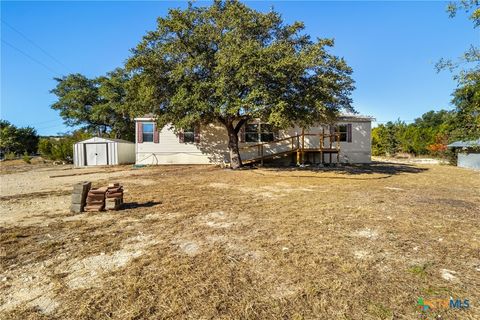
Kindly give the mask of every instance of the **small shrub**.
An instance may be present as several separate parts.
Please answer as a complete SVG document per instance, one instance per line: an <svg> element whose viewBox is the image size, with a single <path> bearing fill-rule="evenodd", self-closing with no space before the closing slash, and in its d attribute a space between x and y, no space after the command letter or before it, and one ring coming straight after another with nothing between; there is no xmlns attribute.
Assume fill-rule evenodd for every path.
<svg viewBox="0 0 480 320"><path fill-rule="evenodd" d="M29 156L27 152L25 152L22 158L25 163L30 164L31 164L31 159L33 158Z"/></svg>
<svg viewBox="0 0 480 320"><path fill-rule="evenodd" d="M13 152L9 152L5 154L5 160L12 160L16 159L16 154Z"/></svg>

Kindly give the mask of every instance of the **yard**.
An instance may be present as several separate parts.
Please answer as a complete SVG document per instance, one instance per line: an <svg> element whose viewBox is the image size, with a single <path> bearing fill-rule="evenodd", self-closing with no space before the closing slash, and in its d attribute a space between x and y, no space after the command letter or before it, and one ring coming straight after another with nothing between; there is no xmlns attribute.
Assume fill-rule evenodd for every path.
<svg viewBox="0 0 480 320"><path fill-rule="evenodd" d="M419 319L418 298L452 298L470 301L470 309L426 311L424 316L430 319L439 314L445 319L480 319L480 173L444 165L414 165L379 162L372 165L320 170L268 169L231 171L209 166L168 166L134 169L129 166L106 168L72 169L67 166L41 166L1 167L0 230L1 251L0 288L0 319L255 319ZM68 211L72 183L90 180L96 186L118 181L125 186L126 209L121 211L71 215Z"/></svg>

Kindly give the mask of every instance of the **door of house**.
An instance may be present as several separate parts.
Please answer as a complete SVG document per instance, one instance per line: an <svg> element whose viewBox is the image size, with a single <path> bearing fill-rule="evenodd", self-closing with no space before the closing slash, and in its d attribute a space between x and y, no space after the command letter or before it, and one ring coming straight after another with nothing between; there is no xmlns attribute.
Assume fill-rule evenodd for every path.
<svg viewBox="0 0 480 320"><path fill-rule="evenodd" d="M88 143L86 144L85 145L85 155L86 165L88 166L103 165L107 165L107 144L105 143Z"/></svg>

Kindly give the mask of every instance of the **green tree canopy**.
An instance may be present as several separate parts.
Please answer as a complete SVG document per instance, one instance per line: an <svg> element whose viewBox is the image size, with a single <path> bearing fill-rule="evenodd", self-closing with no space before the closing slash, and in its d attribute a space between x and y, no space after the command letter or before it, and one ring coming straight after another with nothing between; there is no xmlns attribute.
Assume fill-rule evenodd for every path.
<svg viewBox="0 0 480 320"><path fill-rule="evenodd" d="M132 140L134 135L134 126L127 98L129 75L122 69L118 68L104 76L90 79L80 74L71 74L62 78L56 78L57 86L51 91L59 98L52 106L53 110L58 110L68 126L79 126L86 130L102 135L108 135L117 138Z"/></svg>
<svg viewBox="0 0 480 320"><path fill-rule="evenodd" d="M176 129L189 127L195 124L216 122L222 124L227 130L232 168L242 166L238 148L238 133L242 125L249 119L258 118L280 128L296 124L307 126L319 121L329 121L343 109L352 111L350 94L353 89L352 70L344 60L328 53L327 48L333 46L333 40L325 39L313 40L303 32L304 26L299 21L291 25L284 24L279 14L273 10L268 13L258 12L237 1L215 1L210 7L196 7L190 4L186 10L171 9L167 17L158 19L157 29L148 33L134 50L126 66L135 74L132 80L137 90L135 110L152 111L157 115L159 125L172 124Z"/></svg>
<svg viewBox="0 0 480 320"><path fill-rule="evenodd" d="M399 120L380 125L372 129L372 155L393 155L400 152L408 153L416 155L432 154L432 145L441 145L444 150L449 141L455 140L455 125L456 111L439 110L441 111L430 111L415 119L413 123L407 125L405 122Z"/></svg>
<svg viewBox="0 0 480 320"><path fill-rule="evenodd" d="M32 154L36 152L39 139L39 137L35 129L31 127L25 127L19 128L13 125L9 122L5 120L0 120L0 151L4 154L9 153L13 153L17 155L20 155L25 153Z"/></svg>
<svg viewBox="0 0 480 320"><path fill-rule="evenodd" d="M449 69L450 71L461 70L454 77L458 82L458 86L452 95L453 96L452 103L455 107L454 129L451 135L454 139L465 140L480 138L480 49L477 43L470 46L461 57L454 61L450 59L442 59L437 65L437 70ZM451 2L448 6L447 10L451 18L455 17L458 11L463 11L467 13L475 28L480 27L480 2L477 0L463 0L461 1Z"/></svg>
<svg viewBox="0 0 480 320"><path fill-rule="evenodd" d="M456 108L455 118L453 119L455 128L452 134L456 139L463 140L472 140L480 138L480 72L470 74L454 92L452 102Z"/></svg>

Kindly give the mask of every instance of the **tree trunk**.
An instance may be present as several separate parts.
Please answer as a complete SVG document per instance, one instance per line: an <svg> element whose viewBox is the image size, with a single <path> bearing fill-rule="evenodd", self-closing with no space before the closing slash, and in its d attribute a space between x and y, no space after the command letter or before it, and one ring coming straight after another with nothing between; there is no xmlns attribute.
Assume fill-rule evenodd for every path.
<svg viewBox="0 0 480 320"><path fill-rule="evenodd" d="M238 141L238 132L231 122L226 125L228 133L228 147L230 155L230 164L232 169L237 169L241 167L242 167L242 163L239 150Z"/></svg>

